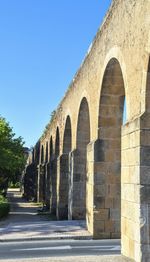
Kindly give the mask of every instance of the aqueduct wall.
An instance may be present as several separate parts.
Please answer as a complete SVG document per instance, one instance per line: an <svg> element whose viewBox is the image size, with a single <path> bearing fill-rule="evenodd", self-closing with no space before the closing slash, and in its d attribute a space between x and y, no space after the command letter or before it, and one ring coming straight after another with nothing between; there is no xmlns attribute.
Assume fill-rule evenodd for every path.
<svg viewBox="0 0 150 262"><path fill-rule="evenodd" d="M38 201L44 199L52 213L56 214L58 219L86 219L88 230L92 233L94 238L122 238L122 254L138 262L145 261L150 261L149 241L150 235L150 227L148 222L150 218L150 102L150 64L149 60L150 48L150 0L114 0L82 64L60 104L54 117L47 129L34 148L32 159L29 166L33 166L37 176L36 191ZM123 125L124 98L126 100L127 120Z"/></svg>

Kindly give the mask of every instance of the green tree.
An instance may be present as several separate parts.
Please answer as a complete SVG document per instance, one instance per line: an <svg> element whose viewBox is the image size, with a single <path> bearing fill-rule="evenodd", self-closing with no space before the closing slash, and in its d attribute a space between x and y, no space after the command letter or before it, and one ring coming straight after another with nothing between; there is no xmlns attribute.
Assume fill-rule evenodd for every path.
<svg viewBox="0 0 150 262"><path fill-rule="evenodd" d="M8 122L2 117L0 117L0 191L6 191L8 186L8 182L12 180L16 173L17 172L21 172L24 167L26 160L24 154L23 144L24 144L21 137L15 138L15 133L13 133L13 129L10 127Z"/></svg>

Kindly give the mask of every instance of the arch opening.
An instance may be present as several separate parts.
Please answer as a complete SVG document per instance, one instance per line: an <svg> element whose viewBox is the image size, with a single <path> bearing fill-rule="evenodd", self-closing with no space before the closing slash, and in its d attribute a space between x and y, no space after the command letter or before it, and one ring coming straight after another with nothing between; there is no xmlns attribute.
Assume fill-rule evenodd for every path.
<svg viewBox="0 0 150 262"><path fill-rule="evenodd" d="M50 167L50 183L49 187L50 193L49 192L50 196L50 209L51 213L55 213L55 204L56 206L55 202L56 188L55 189L56 185L55 176L54 172L55 168L54 170L53 155L53 139L51 135L50 142L50 147L49 151L50 151L49 157Z"/></svg>
<svg viewBox="0 0 150 262"><path fill-rule="evenodd" d="M63 142L63 153L60 157L59 176L58 190L57 213L57 218L62 219L68 219L68 214L69 196L69 182L70 178L69 173L69 167L70 163L69 154L71 152L72 144L71 146L72 140L71 121L69 116L67 116L64 133Z"/></svg>
<svg viewBox="0 0 150 262"><path fill-rule="evenodd" d="M77 183L76 188L77 186L77 206L78 214L79 218L85 219L86 213L86 175L87 155L87 145L89 144L90 140L90 119L89 108L88 103L86 98L83 98L81 102L78 116L77 131L77 140L76 144L77 148L76 169L77 171L75 180L78 181L73 183Z"/></svg>
<svg viewBox="0 0 150 262"><path fill-rule="evenodd" d="M57 126L56 134L55 147L55 157L58 157L60 152L60 138L59 133L59 129Z"/></svg>
<svg viewBox="0 0 150 262"><path fill-rule="evenodd" d="M64 154L68 154L71 150L72 146L72 136L71 125L71 121L69 115L66 120L64 135L63 144L63 152Z"/></svg>
<svg viewBox="0 0 150 262"><path fill-rule="evenodd" d="M99 207L104 209L108 215L106 219L105 224L109 222L112 225L109 230L105 226L104 232L106 228L110 238L116 237L120 237L121 207L121 126L125 123L126 119L126 106L125 93L124 82L122 73L120 65L117 59L113 58L108 62L103 78L101 95L100 99L98 129L99 144L99 148L97 152L96 157L99 167L101 171L100 174L96 174L94 179L97 186L97 192L95 195L95 202ZM100 181L103 181L103 187L102 185Z"/></svg>
<svg viewBox="0 0 150 262"><path fill-rule="evenodd" d="M35 146L35 151L34 149L35 153L35 161L37 165L40 163L40 143L38 142Z"/></svg>
<svg viewBox="0 0 150 262"><path fill-rule="evenodd" d="M41 151L41 164L44 163L44 148L42 144Z"/></svg>
<svg viewBox="0 0 150 262"><path fill-rule="evenodd" d="M49 150L48 149L49 145L47 140L46 145L45 160L45 171L44 169L45 175L45 199L46 209L49 210L50 206L50 174L49 170L48 157Z"/></svg>
<svg viewBox="0 0 150 262"><path fill-rule="evenodd" d="M46 152L45 161L47 164L48 160L48 142L46 142Z"/></svg>
<svg viewBox="0 0 150 262"><path fill-rule="evenodd" d="M50 142L50 162L52 160L53 154L53 140L51 135Z"/></svg>

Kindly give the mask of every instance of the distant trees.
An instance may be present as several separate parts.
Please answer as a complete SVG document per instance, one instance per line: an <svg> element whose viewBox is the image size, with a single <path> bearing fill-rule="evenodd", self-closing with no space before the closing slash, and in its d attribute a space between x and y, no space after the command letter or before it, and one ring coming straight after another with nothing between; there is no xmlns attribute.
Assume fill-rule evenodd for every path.
<svg viewBox="0 0 150 262"><path fill-rule="evenodd" d="M26 161L24 153L24 149L23 147L24 143L21 137L15 138L15 133L13 133L13 129L9 126L9 124L6 120L6 119L0 116L0 192L6 192L8 187L8 182L13 181L17 173L22 171L25 165Z"/></svg>

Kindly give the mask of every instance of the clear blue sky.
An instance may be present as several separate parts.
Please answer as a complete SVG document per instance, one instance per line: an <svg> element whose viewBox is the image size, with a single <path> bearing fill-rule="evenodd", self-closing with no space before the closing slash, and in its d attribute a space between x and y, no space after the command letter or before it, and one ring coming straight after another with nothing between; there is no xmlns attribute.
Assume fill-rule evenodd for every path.
<svg viewBox="0 0 150 262"><path fill-rule="evenodd" d="M96 33L112 0L32 0L0 0L0 99L0 114L8 120L17 136L22 136L26 142L26 146L34 145L43 132L45 126L49 121L51 112L56 109L68 86L79 67Z"/></svg>

